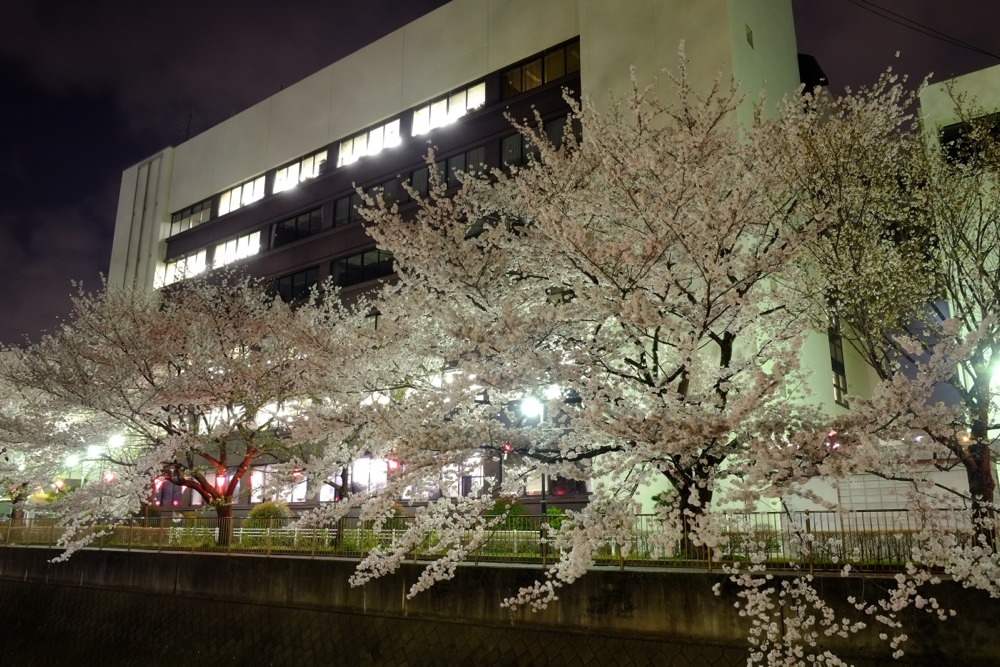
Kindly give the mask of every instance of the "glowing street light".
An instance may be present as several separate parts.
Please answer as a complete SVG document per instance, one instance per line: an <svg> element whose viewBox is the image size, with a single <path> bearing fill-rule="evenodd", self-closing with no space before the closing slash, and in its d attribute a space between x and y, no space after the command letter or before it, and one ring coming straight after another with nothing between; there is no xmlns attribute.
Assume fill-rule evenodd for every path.
<svg viewBox="0 0 1000 667"><path fill-rule="evenodd" d="M533 396L529 396L522 399L520 406L520 411L523 417L527 419L541 419L544 413L544 404L537 398Z"/></svg>

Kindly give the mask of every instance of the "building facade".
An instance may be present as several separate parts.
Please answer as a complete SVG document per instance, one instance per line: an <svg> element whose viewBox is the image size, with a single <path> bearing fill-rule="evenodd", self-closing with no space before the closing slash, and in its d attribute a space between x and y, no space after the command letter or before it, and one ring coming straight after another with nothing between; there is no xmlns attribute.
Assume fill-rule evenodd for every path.
<svg viewBox="0 0 1000 667"><path fill-rule="evenodd" d="M420 191L427 183L426 153L432 145L440 168L456 187L455 171L522 163L527 149L504 115L526 118L536 109L552 132L561 131L567 110L563 89L586 95L601 106L631 87L630 66L635 66L641 83L655 80L662 68L676 68L682 43L693 83L706 89L719 77L739 81L746 98L736 120L747 121L762 89L774 100L795 89L800 80L790 0L472 0L454 0L177 146L171 146L123 171L108 283L116 286L151 290L204 271L230 265L271 282L277 294L289 301L305 295L311 286L330 276L349 294L393 273L392 257L379 250L365 233L355 207L361 201L354 188L377 188L406 207L405 181ZM844 402L844 393L864 392L864 374L851 372L852 360L823 331L808 339L802 354L815 369L809 391L831 406ZM163 504L185 507L190 501L168 485L157 490ZM297 502L307 497L304 481L288 498ZM669 82L655 82L664 95Z"/></svg>

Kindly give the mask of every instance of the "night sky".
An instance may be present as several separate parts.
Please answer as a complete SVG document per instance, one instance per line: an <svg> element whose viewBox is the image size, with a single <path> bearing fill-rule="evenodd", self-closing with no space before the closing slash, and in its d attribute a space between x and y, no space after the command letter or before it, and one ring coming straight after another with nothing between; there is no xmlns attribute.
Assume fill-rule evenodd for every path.
<svg viewBox="0 0 1000 667"><path fill-rule="evenodd" d="M19 343L57 325L68 310L72 281L82 281L88 289L98 289L109 260L121 170L148 156L212 126L438 6L443 0L297 0L285 4L267 0L148 0L130 3L107 0L4 0L0 32L0 196L0 337L0 342ZM932 71L936 80L1000 63L1000 1L984 0L794 0L799 51L816 55L835 91L868 83L889 65L919 80Z"/></svg>

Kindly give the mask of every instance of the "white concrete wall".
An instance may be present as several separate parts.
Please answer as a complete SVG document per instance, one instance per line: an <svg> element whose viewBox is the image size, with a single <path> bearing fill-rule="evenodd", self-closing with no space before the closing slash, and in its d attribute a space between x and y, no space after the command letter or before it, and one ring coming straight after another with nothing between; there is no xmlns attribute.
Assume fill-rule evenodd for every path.
<svg viewBox="0 0 1000 667"><path fill-rule="evenodd" d="M693 79L708 84L717 76L743 78L753 98L763 85L778 87L777 98L797 83L794 33L789 0L545 0L455 0L333 64L177 147L168 208L172 211L193 204L264 171L387 118L417 104L576 35L581 35L583 88L600 99L629 89L629 65L637 65L641 80L652 80L664 67L676 68L679 42L685 41ZM746 44L743 31L748 24L754 25L755 49ZM670 90L661 80L660 93Z"/></svg>
<svg viewBox="0 0 1000 667"><path fill-rule="evenodd" d="M951 79L933 84L923 90L920 97L920 115L930 136L934 137L940 129L948 125L959 122L953 95L963 98L968 111L973 111L975 115L995 112L1000 109L1000 64Z"/></svg>
<svg viewBox="0 0 1000 667"><path fill-rule="evenodd" d="M123 172L108 279L109 284L118 287L152 290L154 286L154 276L157 265L161 259L161 241L165 236L167 222L170 214L167 204L174 151L171 147L128 169Z"/></svg>
<svg viewBox="0 0 1000 667"><path fill-rule="evenodd" d="M636 64L641 80L650 81L665 67L676 69L678 44L685 41L692 77L707 87L717 75L742 77L755 96L761 85L773 85L781 89L775 96L794 88L795 52L789 0L480 0L455 0L177 146L167 166L166 188L159 190L154 228L167 221L170 212L189 206L281 164L393 116L406 109L575 36L581 36L582 82L585 90L599 98L629 89L629 67ZM134 246L125 245L124 228L116 237L111 273L118 278L135 270ZM142 210L129 194L135 192L131 172L146 162L125 171L117 226L132 218L131 209ZM745 44L745 25L754 25L755 49ZM660 76L659 93L669 92L669 85ZM148 284L143 276L136 283Z"/></svg>

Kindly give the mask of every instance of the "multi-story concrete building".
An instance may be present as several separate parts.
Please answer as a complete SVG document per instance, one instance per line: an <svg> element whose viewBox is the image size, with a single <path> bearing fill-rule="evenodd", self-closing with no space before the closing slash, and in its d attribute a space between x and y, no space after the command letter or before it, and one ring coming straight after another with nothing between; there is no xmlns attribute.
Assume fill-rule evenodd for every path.
<svg viewBox="0 0 1000 667"><path fill-rule="evenodd" d="M629 68L635 64L641 81L653 80L663 67L676 67L682 42L693 82L706 88L719 76L739 81L747 97L738 120L748 120L758 92L765 89L773 100L795 89L800 79L790 0L455 0L177 146L168 147L123 172L109 278L111 285L152 289L205 270L232 264L251 274L271 280L281 297L292 300L329 275L347 291L360 289L392 273L392 258L375 247L359 222L355 187L380 187L407 206L401 180L426 188L427 172L424 156L431 143L446 174L480 163L493 167L525 160L525 146L504 116L528 117L533 109L559 129L567 111L563 88L590 96L600 105L631 87ZM816 369L809 392L834 408L853 387L850 352L837 354L824 332L809 339L802 354Z"/></svg>

